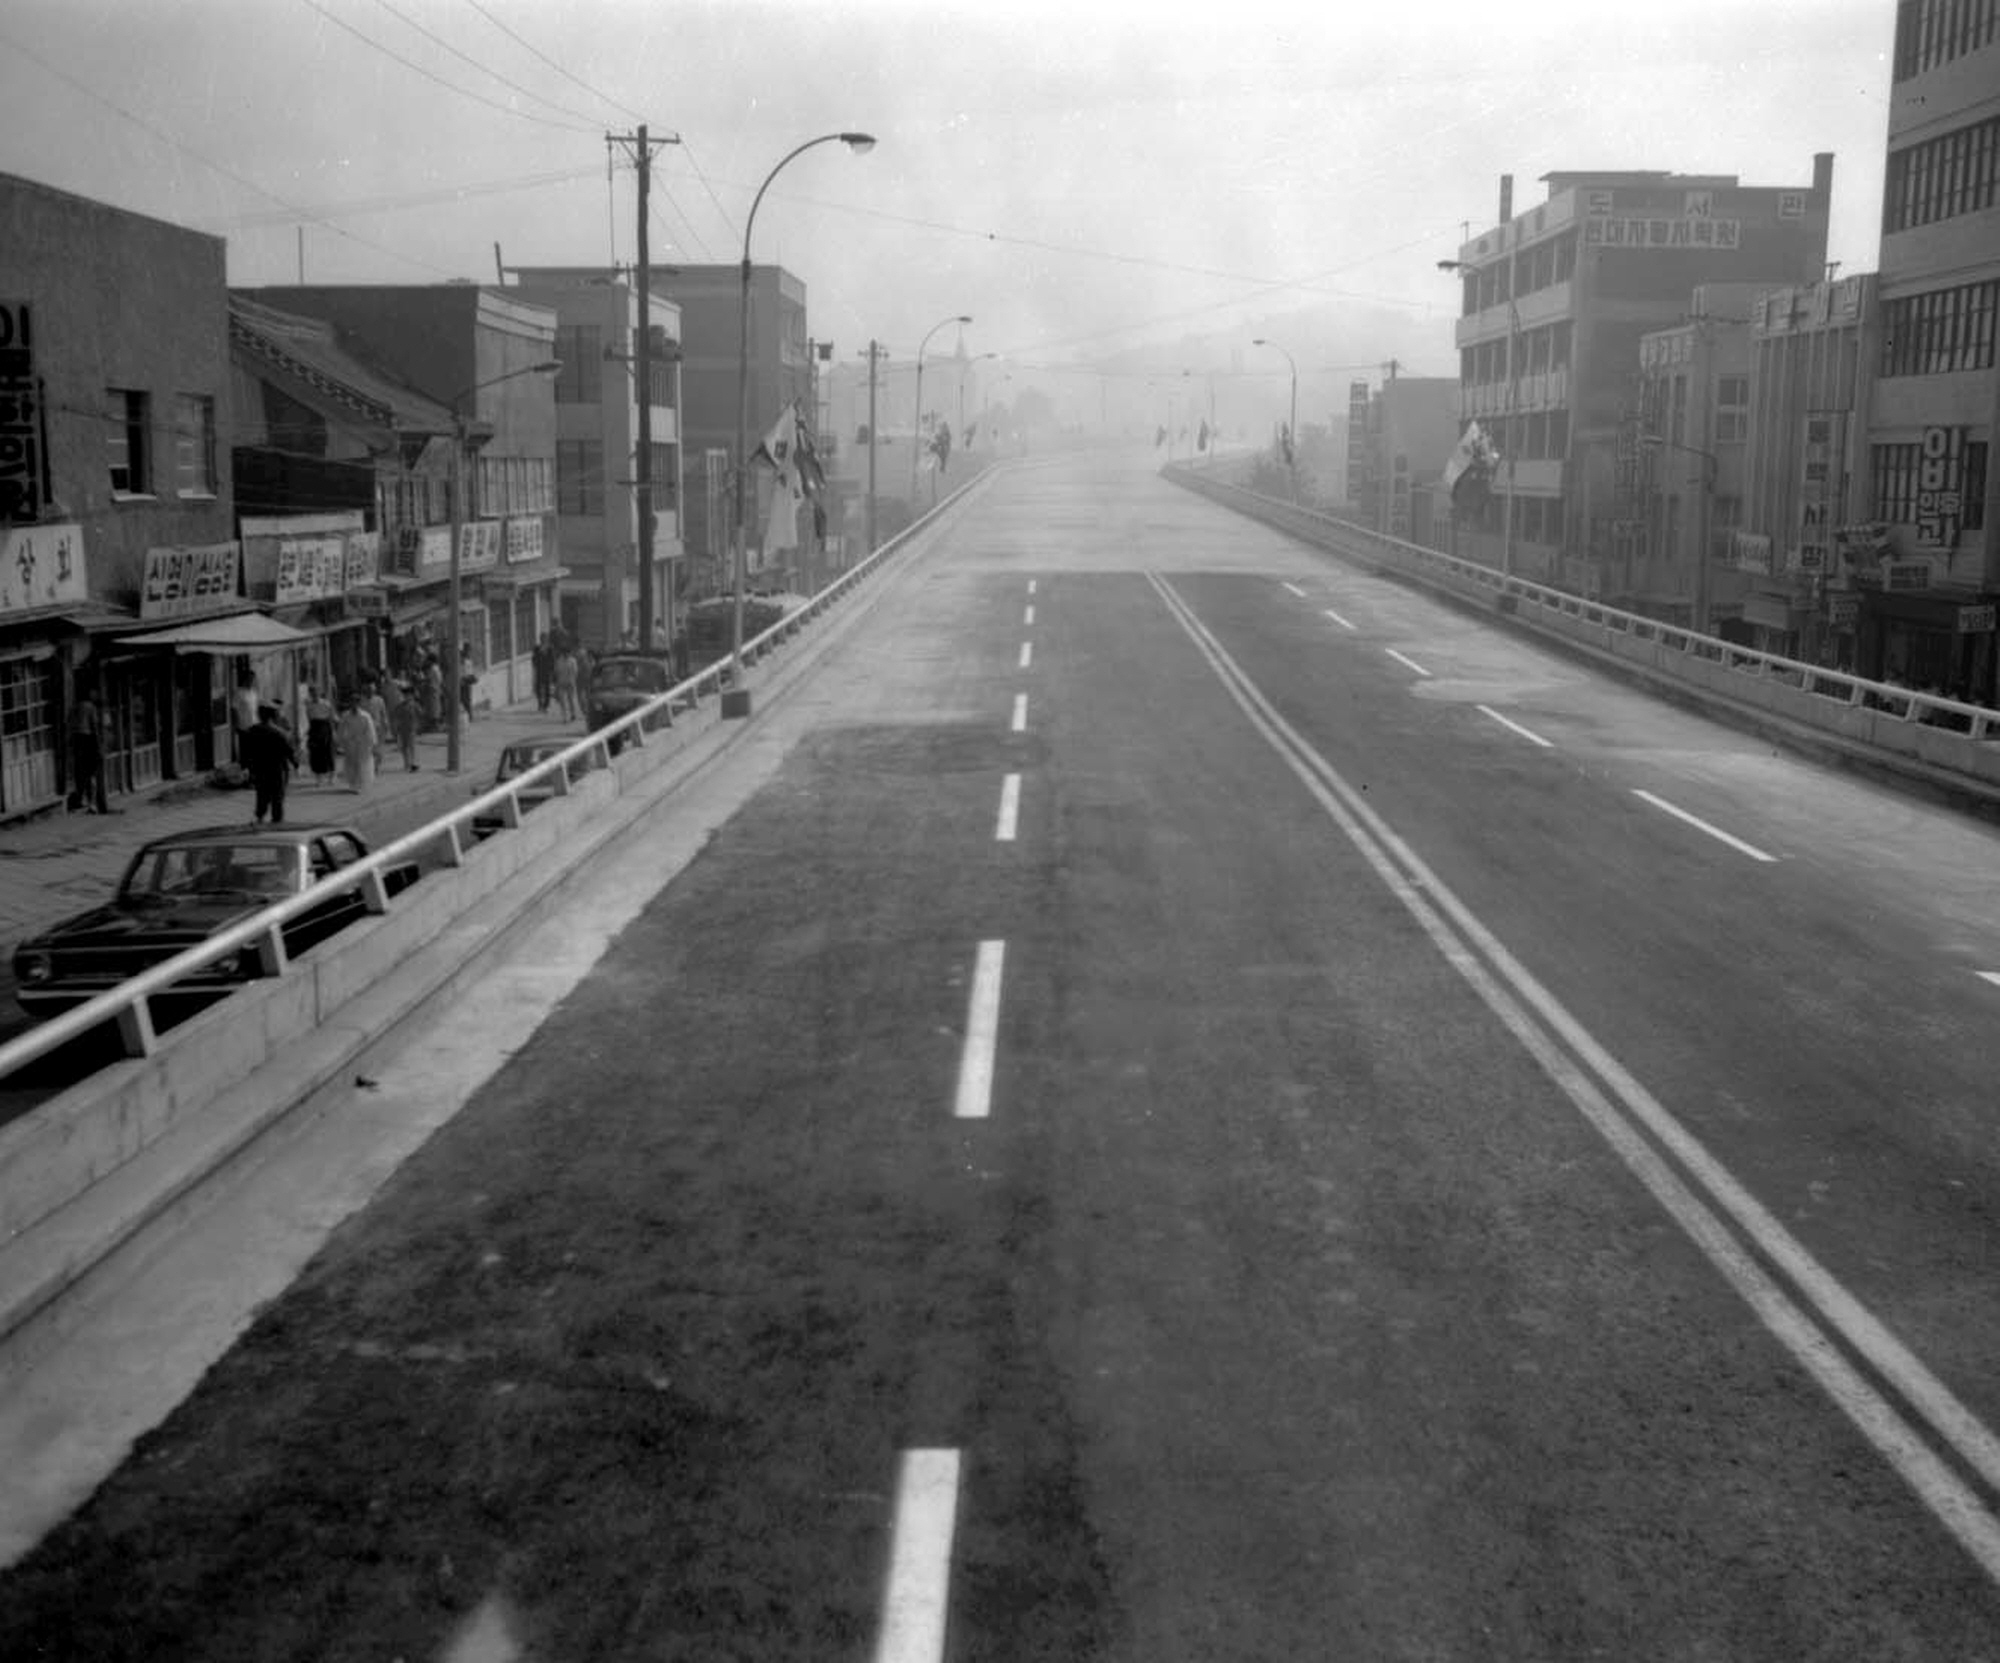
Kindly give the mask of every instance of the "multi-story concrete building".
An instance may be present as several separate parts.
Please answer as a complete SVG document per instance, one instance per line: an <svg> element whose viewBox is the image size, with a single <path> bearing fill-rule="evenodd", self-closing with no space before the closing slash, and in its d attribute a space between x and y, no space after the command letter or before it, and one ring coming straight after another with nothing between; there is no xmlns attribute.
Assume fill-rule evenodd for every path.
<svg viewBox="0 0 2000 1663"><path fill-rule="evenodd" d="M322 320L291 315L236 294L230 300L233 429L231 450L247 592L308 639L283 656L270 657L253 667L261 696L286 708L300 727L301 687L352 689L372 670L403 670L392 613L408 621L419 606L442 610L446 597L436 581L382 571L382 526L425 527L448 536L454 423L450 411L345 349L334 326Z"/></svg>
<svg viewBox="0 0 2000 1663"><path fill-rule="evenodd" d="M222 240L10 176L0 175L0 817L60 805L71 785L66 729L81 691L94 691L103 715L104 776L111 792L129 791L207 767L227 753L229 656L128 639L186 619L247 611L233 531L228 451L229 333Z"/></svg>
<svg viewBox="0 0 2000 1663"><path fill-rule="evenodd" d="M2000 408L1995 332L2000 332L2000 6L1993 0L1905 0L1897 7L1880 266L1881 347L1870 404L1867 519L1881 529L1842 540L1859 596L1859 669L1994 702L1996 692L1995 625L2000 593L2000 542L1992 529L2000 508L2000 480L1988 464Z"/></svg>
<svg viewBox="0 0 2000 1663"><path fill-rule="evenodd" d="M1681 322L1696 287L1704 283L1807 282L1822 276L1834 158L1820 154L1809 186L1744 186L1735 175L1565 171L1546 174L1547 201L1515 216L1509 183L1503 183L1501 223L1461 247L1451 265L1462 274L1462 314L1455 333L1461 356L1461 416L1490 428L1505 462L1481 525L1460 537L1461 552L1585 593L1605 593L1614 521L1622 517L1617 445L1632 413L1640 336Z"/></svg>
<svg viewBox="0 0 2000 1663"><path fill-rule="evenodd" d="M1436 496L1428 487L1439 479L1457 442L1459 383L1451 378L1390 378L1361 405L1351 399L1346 436L1328 448L1345 454L1346 498L1360 522L1390 536L1427 545L1438 544L1449 528L1432 525ZM1329 485L1327 495L1337 497L1338 491Z"/></svg>
<svg viewBox="0 0 2000 1663"><path fill-rule="evenodd" d="M1704 284L1692 291L1683 323L1641 335L1631 429L1621 431L1615 451L1617 502L1603 592L1620 607L1705 631L1727 624L1731 635L1741 635L1745 582L1721 558L1741 520L1749 398L1748 312L1758 290L1748 285Z"/></svg>
<svg viewBox="0 0 2000 1663"><path fill-rule="evenodd" d="M503 704L531 693L533 643L557 618L557 585L563 575L555 514L556 406L552 375L536 369L555 361L556 313L500 287L463 283L421 286L272 287L241 292L260 304L333 323L348 347L448 409L464 438L459 637L481 701ZM385 579L396 588L389 619L396 634L449 638L449 624L436 621L451 563L451 533L419 516L413 503L384 504L382 559Z"/></svg>
<svg viewBox="0 0 2000 1663"><path fill-rule="evenodd" d="M556 311L556 355L564 365L555 382L558 421L556 487L563 559L569 573L561 582L561 618L569 634L593 645L615 646L639 635L641 563L636 482L639 416L636 355L640 292L625 275L594 268L517 268L511 293ZM654 293L647 307L650 331L650 481L653 507L652 614L659 637L670 640L690 576L682 537L681 314L678 305Z"/></svg>
<svg viewBox="0 0 2000 1663"><path fill-rule="evenodd" d="M1741 586L1743 639L1762 650L1853 667L1859 598L1833 559L1836 529L1849 525L1858 511L1857 491L1865 469L1867 404L1877 352L1875 276L1858 275L1760 292L1750 308L1749 434L1745 450L1741 523L1721 537L1718 558Z"/></svg>
<svg viewBox="0 0 2000 1663"><path fill-rule="evenodd" d="M683 537L694 567L696 593L724 593L734 585L730 564L733 488L730 472L736 449L742 306L741 268L737 264L687 265L653 277L654 291L679 307L683 331L680 418L689 488L683 506ZM779 266L752 266L750 292L747 447L753 452L787 404L796 401L809 421L813 418L812 359L807 327L805 282ZM747 566L755 587L780 587L795 579L789 563L766 565L760 558L772 476L767 468L753 469L748 504Z"/></svg>

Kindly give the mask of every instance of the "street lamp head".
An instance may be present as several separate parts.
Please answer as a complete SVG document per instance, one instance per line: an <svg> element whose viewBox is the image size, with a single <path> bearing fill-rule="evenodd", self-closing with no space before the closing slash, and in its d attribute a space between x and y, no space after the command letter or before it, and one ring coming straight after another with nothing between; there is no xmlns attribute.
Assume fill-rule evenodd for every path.
<svg viewBox="0 0 2000 1663"><path fill-rule="evenodd" d="M874 148L876 141L873 135L860 132L843 132L837 136L856 154L865 154Z"/></svg>
<svg viewBox="0 0 2000 1663"><path fill-rule="evenodd" d="M526 373L551 374L560 372L564 366L561 360L551 359L529 366Z"/></svg>
<svg viewBox="0 0 2000 1663"><path fill-rule="evenodd" d="M1259 337L1253 339L1251 344L1258 346L1264 346L1269 344L1266 338Z"/></svg>
<svg viewBox="0 0 2000 1663"><path fill-rule="evenodd" d="M1457 259L1441 259L1436 262L1438 270L1447 272L1462 270L1467 263Z"/></svg>
<svg viewBox="0 0 2000 1663"><path fill-rule="evenodd" d="M975 320L969 315L960 315L954 320L960 324L970 324Z"/></svg>

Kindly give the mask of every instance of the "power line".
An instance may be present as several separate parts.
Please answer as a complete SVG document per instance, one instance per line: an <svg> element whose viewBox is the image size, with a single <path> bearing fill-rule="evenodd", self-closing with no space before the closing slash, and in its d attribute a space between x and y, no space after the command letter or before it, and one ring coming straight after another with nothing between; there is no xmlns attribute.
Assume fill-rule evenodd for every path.
<svg viewBox="0 0 2000 1663"><path fill-rule="evenodd" d="M513 117L563 131L588 133L595 129L566 122L559 122L508 106L451 82L398 53L332 13L317 0L300 0L304 5L366 45L441 87Z"/></svg>
<svg viewBox="0 0 2000 1663"><path fill-rule="evenodd" d="M538 49L495 16L478 0L465 0L469 5L492 25L546 66L575 85L636 122L644 122L647 118L584 82Z"/></svg>
<svg viewBox="0 0 2000 1663"><path fill-rule="evenodd" d="M213 172L244 187L263 198L281 205L286 211L286 218L313 219L311 214L248 177L200 153L169 132L120 105L1 32L0 37L14 54L33 62L80 93ZM331 224L327 227L337 235L444 278L454 275L436 266Z"/></svg>
<svg viewBox="0 0 2000 1663"><path fill-rule="evenodd" d="M480 196L505 194L594 178L595 167L456 186L441 187L429 191L327 203L310 210L287 210L283 213L269 212L238 216L218 223L222 229L253 229L286 222L304 215L319 223L329 223L335 218L358 214L386 212Z"/></svg>
<svg viewBox="0 0 2000 1663"><path fill-rule="evenodd" d="M489 76L511 90L536 101L578 122L590 123L591 118L560 105L508 78L475 59L403 12L388 0L377 0L377 4L411 28L479 72Z"/></svg>
<svg viewBox="0 0 2000 1663"><path fill-rule="evenodd" d="M717 197L713 187L694 156L690 148L683 139L681 149L697 179L723 222L725 229L730 230L732 243L740 240L730 217Z"/></svg>

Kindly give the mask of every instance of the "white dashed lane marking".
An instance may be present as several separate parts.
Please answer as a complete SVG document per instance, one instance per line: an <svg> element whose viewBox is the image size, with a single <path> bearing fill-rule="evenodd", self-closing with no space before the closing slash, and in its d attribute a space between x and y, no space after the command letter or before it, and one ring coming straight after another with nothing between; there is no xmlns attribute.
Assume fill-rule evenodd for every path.
<svg viewBox="0 0 2000 1663"><path fill-rule="evenodd" d="M1025 669L1030 667L1032 659L1032 643L1024 642L1019 649L1018 668Z"/></svg>
<svg viewBox="0 0 2000 1663"><path fill-rule="evenodd" d="M1009 773L1004 777L995 837L997 841L1014 841L1016 836L1021 782L1021 776L1017 773Z"/></svg>
<svg viewBox="0 0 2000 1663"><path fill-rule="evenodd" d="M1432 673L1423 666L1396 649L1388 648L1386 652L1419 676L1429 677Z"/></svg>
<svg viewBox="0 0 2000 1663"><path fill-rule="evenodd" d="M1546 748L1553 748L1553 742L1522 725L1489 706L1484 704L1478 704L1476 708L1497 723L1538 746Z"/></svg>
<svg viewBox="0 0 2000 1663"><path fill-rule="evenodd" d="M900 1461L883 1620L874 1654L875 1663L936 1663L943 1657L947 1632L950 1574L960 1482L960 1452L954 1449L913 1449L904 1451Z"/></svg>
<svg viewBox="0 0 2000 1663"><path fill-rule="evenodd" d="M1025 732L1027 709L1027 694L1021 693L1014 696L1010 730L1015 733Z"/></svg>
<svg viewBox="0 0 2000 1663"><path fill-rule="evenodd" d="M1306 598L1306 592L1302 589L1288 581L1282 581L1282 586L1293 595L1301 599Z"/></svg>
<svg viewBox="0 0 2000 1663"><path fill-rule="evenodd" d="M984 1119L989 1116L995 1068L1005 949L1005 941L989 940L979 943L971 991L954 1110L955 1118Z"/></svg>
<svg viewBox="0 0 2000 1663"><path fill-rule="evenodd" d="M1356 629L1355 625L1339 613L1329 608L1323 610L1323 615L1330 619L1340 626L1351 631Z"/></svg>
<svg viewBox="0 0 2000 1663"><path fill-rule="evenodd" d="M1775 862L1777 857L1746 842L1646 790L1634 788L1634 795L1655 807L1759 862Z"/></svg>
<svg viewBox="0 0 2000 1663"><path fill-rule="evenodd" d="M1025 607L1023 620L1024 626L1032 627L1035 621L1035 607L1031 604Z"/></svg>

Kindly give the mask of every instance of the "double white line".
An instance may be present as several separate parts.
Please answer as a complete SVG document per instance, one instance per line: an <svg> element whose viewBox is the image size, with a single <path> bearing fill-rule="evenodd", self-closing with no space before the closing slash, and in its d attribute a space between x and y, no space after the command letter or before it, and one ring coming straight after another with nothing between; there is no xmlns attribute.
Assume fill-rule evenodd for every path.
<svg viewBox="0 0 2000 1663"><path fill-rule="evenodd" d="M1459 973L1758 1316L1764 1325L1996 1583L2000 1583L2000 1521L1963 1473L1933 1447L1934 1438L1986 1486L2000 1491L2000 1440L1784 1228L1501 944L1311 745L1272 706L1165 580L1149 580L1251 722ZM1848 1357L1851 1349L1876 1373L1873 1380Z"/></svg>

